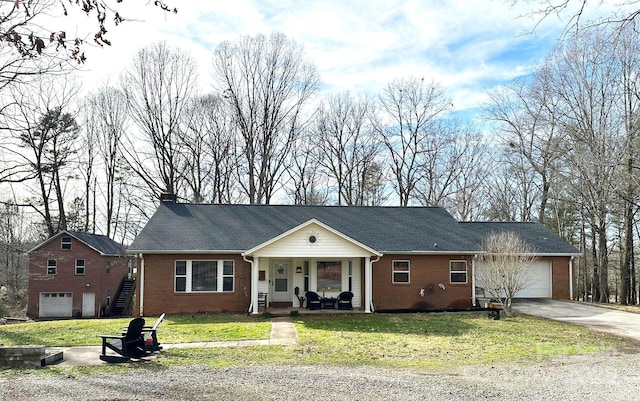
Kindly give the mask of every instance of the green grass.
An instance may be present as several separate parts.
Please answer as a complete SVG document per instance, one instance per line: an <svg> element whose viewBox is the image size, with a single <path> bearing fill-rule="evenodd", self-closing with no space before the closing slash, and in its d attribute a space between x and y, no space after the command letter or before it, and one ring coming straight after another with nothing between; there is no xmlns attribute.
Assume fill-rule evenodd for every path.
<svg viewBox="0 0 640 401"><path fill-rule="evenodd" d="M165 317L159 328L161 341L165 343L178 343L208 341L241 340L268 339L270 334L270 320L234 314L199 314L195 315L173 315ZM92 319L47 321L12 325L0 326L0 344L13 345L34 344L52 346L67 346L100 345L102 340L97 336L104 334L112 335L119 333L121 329L128 325L130 318L119 319ZM146 322L150 325L155 323L156 317L146 317Z"/></svg>
<svg viewBox="0 0 640 401"><path fill-rule="evenodd" d="M331 316L311 315L298 316L295 321L300 338L296 346L276 347L193 349L172 350L161 355L159 362L164 365L185 364L205 364L217 367L272 364L317 364L347 366L374 366L390 368L435 369L448 369L468 365L485 365L491 363L504 363L523 362L551 356L591 353L624 346L620 340L579 327L525 316L517 316L497 321L487 319L486 314L472 313L436 313L422 314L392 315L388 314Z"/></svg>
<svg viewBox="0 0 640 401"><path fill-rule="evenodd" d="M252 365L299 364L316 364L346 366L370 366L432 370L499 363L520 363L552 356L582 354L630 346L621 340L580 327L521 315L496 321L488 319L484 313L429 313L425 314L321 315L300 315L294 319L299 336L297 344L289 346L269 346L226 348L173 349L161 352L153 369L179 365L200 364L217 367ZM222 314L218 315L168 316L159 328L158 336L161 343L251 339L264 339L269 337L270 321L262 317ZM128 319L106 319L45 322L0 327L0 343L11 344L79 345L99 344L98 333L114 333L127 323Z"/></svg>

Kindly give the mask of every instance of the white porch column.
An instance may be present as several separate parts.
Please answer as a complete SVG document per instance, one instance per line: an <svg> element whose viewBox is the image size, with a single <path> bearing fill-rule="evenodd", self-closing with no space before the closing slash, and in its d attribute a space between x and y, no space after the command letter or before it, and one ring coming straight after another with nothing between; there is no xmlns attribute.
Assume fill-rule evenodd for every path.
<svg viewBox="0 0 640 401"><path fill-rule="evenodd" d="M365 288L365 313L371 313L372 293L372 270L371 257L369 256L365 258Z"/></svg>
<svg viewBox="0 0 640 401"><path fill-rule="evenodd" d="M252 267L251 272L251 300L252 314L258 314L258 301L259 265L259 258L255 256L251 263Z"/></svg>
<svg viewBox="0 0 640 401"><path fill-rule="evenodd" d="M575 257L571 256L569 262L569 298L570 300L574 300L573 289L573 262L574 258ZM552 276L553 274L553 264L551 268L552 270Z"/></svg>
<svg viewBox="0 0 640 401"><path fill-rule="evenodd" d="M479 306L477 305L476 304L476 263L475 265L476 259L476 255L474 255L472 259L472 265L471 263L472 273L472 284L471 282L472 290L472 306Z"/></svg>

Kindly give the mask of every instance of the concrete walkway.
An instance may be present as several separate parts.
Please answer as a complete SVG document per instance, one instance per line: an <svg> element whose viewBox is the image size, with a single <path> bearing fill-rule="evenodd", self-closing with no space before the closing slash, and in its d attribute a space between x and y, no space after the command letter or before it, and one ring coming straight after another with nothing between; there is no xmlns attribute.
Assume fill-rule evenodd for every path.
<svg viewBox="0 0 640 401"><path fill-rule="evenodd" d="M534 300L515 300L511 308L515 311L526 314L588 327L594 330L604 332L618 336L632 339L636 341L640 341L640 314L633 313L615 310L584 303L568 301L562 301L546 299L538 299Z"/></svg>
<svg viewBox="0 0 640 401"><path fill-rule="evenodd" d="M217 341L207 342L172 344L162 343L161 327L159 333L159 340L164 350L179 348L202 348L225 347L243 347L277 345L292 345L297 343L297 331L291 318L287 317L276 317L271 320L270 340ZM79 366L102 365L108 363L98 359L101 352L101 346L84 346L80 347L47 347L47 351L63 351L63 360L56 365L63 366ZM140 360L139 361L143 362L155 359L155 355ZM134 363L139 360L133 360Z"/></svg>

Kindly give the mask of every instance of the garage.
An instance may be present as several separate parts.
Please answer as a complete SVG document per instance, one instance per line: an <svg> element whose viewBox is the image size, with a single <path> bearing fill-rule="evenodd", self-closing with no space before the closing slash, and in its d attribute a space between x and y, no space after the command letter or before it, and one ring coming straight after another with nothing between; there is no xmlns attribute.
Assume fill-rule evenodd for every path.
<svg viewBox="0 0 640 401"><path fill-rule="evenodd" d="M516 294L516 298L551 298L552 294L551 277L551 267L549 261L537 261L532 264L530 268L530 284L525 288Z"/></svg>
<svg viewBox="0 0 640 401"><path fill-rule="evenodd" d="M72 312L73 298L72 293L57 293L40 293L39 312L39 317L72 317Z"/></svg>
<svg viewBox="0 0 640 401"><path fill-rule="evenodd" d="M549 261L535 261L529 268L529 280L530 282L528 286L517 293L515 298L552 298L552 284L551 265ZM479 262L476 267L480 276L481 274L481 270L485 267Z"/></svg>

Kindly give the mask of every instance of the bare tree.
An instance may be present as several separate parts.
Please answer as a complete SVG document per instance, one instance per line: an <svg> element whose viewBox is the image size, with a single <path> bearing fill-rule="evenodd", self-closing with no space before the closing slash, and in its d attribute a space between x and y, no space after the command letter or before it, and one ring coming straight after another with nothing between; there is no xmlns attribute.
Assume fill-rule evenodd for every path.
<svg viewBox="0 0 640 401"><path fill-rule="evenodd" d="M266 37L262 35L242 37L238 42L223 42L215 50L213 60L213 73L216 87L227 101L235 127L239 135L238 144L242 159L239 169L239 183L251 204L270 203L275 190L281 185L280 180L286 170L286 164L291 148L306 121L305 107L317 89L319 80L315 66L305 60L303 47L279 32Z"/></svg>
<svg viewBox="0 0 640 401"><path fill-rule="evenodd" d="M415 196L415 191L418 184L423 178L424 155L428 150L430 138L433 133L433 125L437 117L441 115L450 107L451 103L440 86L433 83L427 83L422 79L412 77L405 79L397 79L388 84L379 98L378 106L373 119L375 129L386 149L390 160L394 186L401 206L407 206Z"/></svg>
<svg viewBox="0 0 640 401"><path fill-rule="evenodd" d="M380 148L369 121L372 106L370 100L364 97L358 99L346 91L338 94L328 96L326 100L318 109L315 115L314 134L312 138L320 154L319 162L324 168L336 186L337 205L356 205L360 206L366 204L367 192L372 181L374 171L378 169L376 162L380 153Z"/></svg>
<svg viewBox="0 0 640 401"><path fill-rule="evenodd" d="M177 195L184 168L184 157L181 147L183 143L180 128L180 120L196 88L196 65L194 60L181 50L170 48L164 41L139 51L131 68L122 75L122 90L125 95L129 111L129 115L141 132L141 137L130 136L128 143L122 148L132 169L145 184L148 195L157 197L160 193L165 192Z"/></svg>
<svg viewBox="0 0 640 401"><path fill-rule="evenodd" d="M35 180L37 190L34 190L35 201L28 203L42 218L48 234L52 235L66 227L65 202L67 179L75 179L75 154L77 147L78 127L72 114L71 104L78 88L73 80L60 80L44 79L26 91L11 88L14 100L10 112L4 114L4 125L11 128L13 133L5 147L12 163L21 164L28 166L26 178Z"/></svg>
<svg viewBox="0 0 640 401"><path fill-rule="evenodd" d="M106 236L112 238L118 223L118 196L123 166L122 152L121 148L123 139L127 130L127 123L128 119L124 94L119 90L106 84L86 100L86 120L85 129L87 137L91 138L95 141L96 149L101 161L102 171L101 178L106 181L98 187L103 190ZM99 188L94 188L94 206L96 196L95 191Z"/></svg>
<svg viewBox="0 0 640 401"><path fill-rule="evenodd" d="M236 143L232 122L229 111L225 107L224 99L217 95L207 95L192 99L183 116L183 147L190 156L185 158L185 176L186 186L190 189L192 201L197 202L210 201L216 203L231 203L235 198L237 191L234 176L238 165Z"/></svg>
<svg viewBox="0 0 640 401"><path fill-rule="evenodd" d="M594 29L579 34L576 39L553 52L546 62L549 75L549 88L559 100L558 107L562 114L560 122L563 136L562 150L570 176L565 179L570 183L574 198L579 200L585 211L584 215L593 233L594 272L594 297L601 302L608 302L609 287L608 282L608 230L610 222L611 200L615 198L614 183L617 177L618 163L624 141L622 120L617 112L619 81L619 70L612 58L610 37L605 29Z"/></svg>
<svg viewBox="0 0 640 401"><path fill-rule="evenodd" d="M544 224L552 185L559 175L561 158L559 148L560 138L558 100L548 88L549 73L542 67L534 76L532 81L519 80L499 90L495 90L490 93L490 103L485 107L488 118L498 123L499 134L504 144L511 167L519 172L520 184L525 188L520 199L523 211L522 220L529 221L536 217L538 221Z"/></svg>
<svg viewBox="0 0 640 401"><path fill-rule="evenodd" d="M322 158L321 152L313 139L314 132L304 132L297 140L292 149L291 154L292 159L288 162L289 166L287 170L290 177L291 186L287 190L289 196L293 198L294 205L321 205L326 204L329 198L329 186L327 174L318 161Z"/></svg>
<svg viewBox="0 0 640 401"><path fill-rule="evenodd" d="M624 130L623 165L622 178L616 186L622 201L624 226L623 239L623 255L620 273L620 304L636 304L634 233L634 229L640 194L640 177L638 173L639 167L635 165L640 157L640 79L637 72L640 68L640 44L635 27L630 25L622 29L613 37L613 58L617 63L619 70L620 87L623 95L619 97L619 112L623 120Z"/></svg>
<svg viewBox="0 0 640 401"><path fill-rule="evenodd" d="M440 201L440 206L444 206L453 216L462 221L467 221L477 219L481 216L485 207L482 200L486 198L485 194L490 191L487 185L487 179L491 170L490 156L485 139L474 127L455 124L455 136L448 151L445 165L449 171L444 176L448 178L444 182L450 187L445 191L447 196Z"/></svg>
<svg viewBox="0 0 640 401"><path fill-rule="evenodd" d="M484 288L493 298L503 300L507 313L511 311L512 300L519 292L531 285L530 267L532 263L536 261L535 250L515 233L510 231L490 233L484 240L480 248L479 260L480 264L475 271L477 286Z"/></svg>

